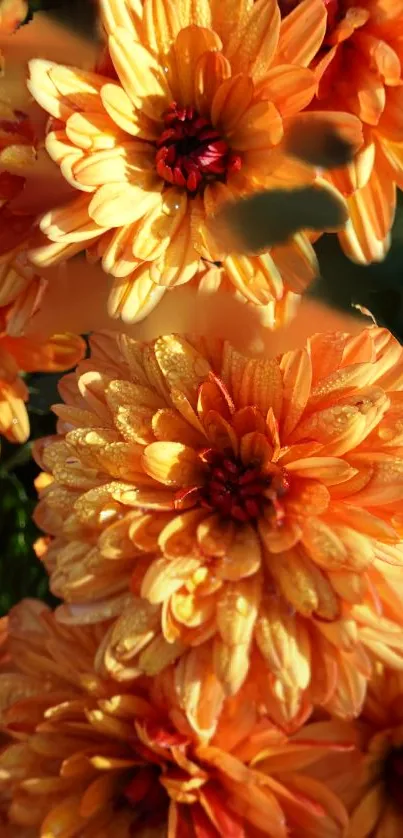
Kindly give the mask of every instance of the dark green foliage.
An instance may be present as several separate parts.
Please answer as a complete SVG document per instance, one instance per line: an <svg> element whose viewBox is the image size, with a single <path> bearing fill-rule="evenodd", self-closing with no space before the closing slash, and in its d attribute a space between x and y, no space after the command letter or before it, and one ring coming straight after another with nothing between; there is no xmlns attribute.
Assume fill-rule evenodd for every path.
<svg viewBox="0 0 403 838"><path fill-rule="evenodd" d="M352 313L352 306L359 305L369 309L379 325L387 327L399 340L403 341L403 197L399 196L396 218L392 233L392 244L386 259L382 262L366 266L355 265L342 253L335 235L323 236L316 245L316 249L321 269L321 277L309 293L331 305Z"/></svg>
<svg viewBox="0 0 403 838"><path fill-rule="evenodd" d="M54 598L49 594L47 578L43 565L36 557L33 548L33 544L40 534L32 520L32 513L37 500L35 487L33 482L39 471L31 456L31 442L18 446L2 440L0 462L0 541L1 549L0 572L0 616L5 614L14 604L24 597L36 597L51 603L55 603ZM32 375L27 378L31 398L30 413L32 439L54 432L55 418L49 411L49 407L56 399L56 377L52 375Z"/></svg>

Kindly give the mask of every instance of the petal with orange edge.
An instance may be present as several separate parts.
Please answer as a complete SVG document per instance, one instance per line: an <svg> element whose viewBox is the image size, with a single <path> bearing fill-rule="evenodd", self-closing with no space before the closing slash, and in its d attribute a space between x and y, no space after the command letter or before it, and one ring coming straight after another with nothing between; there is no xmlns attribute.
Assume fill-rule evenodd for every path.
<svg viewBox="0 0 403 838"><path fill-rule="evenodd" d="M7 338L7 347L17 361L19 368L27 372L47 372L57 372L73 367L84 357L86 349L84 340L78 335L68 334L55 335L47 341L31 338Z"/></svg>
<svg viewBox="0 0 403 838"><path fill-rule="evenodd" d="M137 108L123 88L118 84L111 82L103 85L100 94L105 109L115 124L127 134L138 137L143 140L150 141L156 140L160 132L160 126L146 115L143 111Z"/></svg>
<svg viewBox="0 0 403 838"><path fill-rule="evenodd" d="M336 457L321 457L309 457L288 463L287 467L287 471L300 477L314 479L321 481L327 486L331 486L346 482L357 473L357 469L344 460Z"/></svg>
<svg viewBox="0 0 403 838"><path fill-rule="evenodd" d="M157 54L166 55L175 39L182 24L173 0L145 0L143 7L143 13L142 28L144 33L144 37L150 50Z"/></svg>
<svg viewBox="0 0 403 838"><path fill-rule="evenodd" d="M215 93L211 107L211 120L213 125L217 127L221 126L225 133L235 129L239 120L247 110L251 103L253 95L253 85L251 81L247 76L241 75L236 75L224 80Z"/></svg>
<svg viewBox="0 0 403 838"><path fill-rule="evenodd" d="M299 613L305 616L311 616L315 613L320 617L331 620L339 616L339 601L325 575L308 557L303 555L295 548L274 556L266 553L266 560L268 568L286 599L294 606Z"/></svg>
<svg viewBox="0 0 403 838"><path fill-rule="evenodd" d="M28 398L25 385L17 380L16 385L0 380L0 433L12 442L23 443L28 439L30 430L28 414L24 403Z"/></svg>
<svg viewBox="0 0 403 838"><path fill-rule="evenodd" d="M250 641L257 616L262 590L262 579L256 574L250 578L231 583L226 583L219 595L217 606L217 626L223 640L230 645L246 644Z"/></svg>
<svg viewBox="0 0 403 838"><path fill-rule="evenodd" d="M321 0L303 0L281 23L280 35L278 47L279 52L285 63L304 66L308 66L320 48L326 31L327 21L327 15L326 8Z"/></svg>
<svg viewBox="0 0 403 838"><path fill-rule="evenodd" d="M194 85L194 94L197 111L202 115L209 118L212 104L216 91L224 80L229 78L231 74L231 66L227 59L220 52L214 51L205 51L199 58L195 68Z"/></svg>
<svg viewBox="0 0 403 838"><path fill-rule="evenodd" d="M221 710L224 698L224 691L213 671L211 646L207 643L184 654L179 661L175 673L175 688L181 705L185 710L189 721L197 732L202 738L209 737L214 733L218 716Z"/></svg>
<svg viewBox="0 0 403 838"><path fill-rule="evenodd" d="M173 101L178 101L184 108L193 101L196 70L199 60L206 53L220 50L222 45L218 35L211 30L197 26L191 25L178 32L173 49L168 61L168 76L173 95Z"/></svg>
<svg viewBox="0 0 403 838"><path fill-rule="evenodd" d="M125 29L117 27L109 39L109 50L120 79L128 95L136 106L142 110L146 116L157 123L161 121L163 113L167 108L173 99L166 77L161 66L158 61L147 48L133 38Z"/></svg>
<svg viewBox="0 0 403 838"><path fill-rule="evenodd" d="M278 42L280 27L280 10L275 0L256 0L247 10L241 19L235 32L229 40L225 50L226 56L231 60L231 64L234 74L249 72L253 81L257 82L264 77L275 53Z"/></svg>
<svg viewBox="0 0 403 838"><path fill-rule="evenodd" d="M138 268L130 275L126 277L115 278L108 300L108 314L114 318L120 317L124 323L133 324L141 321L153 311L162 299L167 289L155 285L151 280L150 275L149 265L145 264Z"/></svg>
<svg viewBox="0 0 403 838"><path fill-rule="evenodd" d="M317 84L314 74L310 69L290 65L276 65L269 70L258 87L259 96L266 98L274 104L282 117L286 118L300 111L309 104L315 93Z"/></svg>
<svg viewBox="0 0 403 838"><path fill-rule="evenodd" d="M143 455L143 464L147 473L157 481L166 485L180 488L188 486L202 485L204 472L203 466L194 450L178 442L170 442L158 441L147 446Z"/></svg>

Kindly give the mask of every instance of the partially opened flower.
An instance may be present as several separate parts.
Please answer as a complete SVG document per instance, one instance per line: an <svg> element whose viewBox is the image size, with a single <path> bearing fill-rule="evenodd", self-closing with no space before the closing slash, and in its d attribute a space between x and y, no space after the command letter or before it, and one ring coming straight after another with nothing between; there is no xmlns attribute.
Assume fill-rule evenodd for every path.
<svg viewBox="0 0 403 838"><path fill-rule="evenodd" d="M276 1L260 0L253 4L204 2L182 6L177 13L168 0L131 4L106 0L100 4L113 66L110 76L84 72L40 60L31 62L30 91L53 118L45 147L59 165L67 181L79 191L75 200L46 214L40 226L51 242L32 253L36 264L45 264L87 247L93 259L101 257L104 269L115 277L110 303L110 313L130 321L142 318L160 299L167 289L195 278L204 263L221 261L227 277L249 301L261 305L282 299L284 291L300 292L316 273L315 255L307 238L299 236L285 248L265 253L258 262L218 251L212 230L207 230L206 221L226 201L262 188L291 187L314 180L314 169L284 154L282 141L288 125L310 101L315 91L315 75L304 66L321 43L327 14L306 19L305 48L296 51L295 58L284 59L279 10ZM362 142L358 121L346 114L346 130L353 135L353 144ZM306 264L297 281L295 266L300 260Z"/></svg>
<svg viewBox="0 0 403 838"><path fill-rule="evenodd" d="M325 756L322 761L309 770L313 777L317 776L338 795L350 811L350 823L346 834L348 838L400 838L402 831L403 807L402 781L403 767L403 674L394 672L380 664L376 669L368 689L367 699L361 717L354 722L341 727L339 722L329 721L309 726L309 734L325 736L336 741L338 735L356 744L350 753ZM305 737L305 732L301 731L298 735Z"/></svg>
<svg viewBox="0 0 403 838"><path fill-rule="evenodd" d="M198 740L169 701L168 679L159 684L145 682L122 688L101 679L93 672L93 655L103 630L89 627L62 628L41 602L24 601L11 612L9 645L12 661L1 675L1 725L11 739L0 755L0 801L10 823L37 830L33 833L58 838L61 834L91 838L114 835L120 838L135 834L136 838L217 838L221 836L237 838L285 838L293 832L301 838L342 838L347 822L345 808L321 783L305 775L305 768L330 752L350 747L348 742L307 739L289 740L258 713L246 695L227 701L215 738L209 743Z"/></svg>
<svg viewBox="0 0 403 838"><path fill-rule="evenodd" d="M26 252L18 248L0 255L0 433L13 442L25 442L29 434L29 421L25 403L28 398L28 389L20 376L20 372L62 371L74 366L80 361L85 352L85 343L79 336L68 333L54 335L50 338L45 338L40 335L27 337L23 336L24 327L29 319L36 311L46 285L27 262Z"/></svg>
<svg viewBox="0 0 403 838"><path fill-rule="evenodd" d="M389 562L401 565L402 460L400 438L403 350L387 331L370 327L354 338L341 333L312 336L305 349L266 359L246 358L221 341L168 335L147 344L104 335L92 339L93 356L60 384L65 403L54 408L59 418L59 437L44 440L38 452L40 463L55 479L44 491L36 513L38 526L55 538L44 557L54 593L67 601L59 612L60 619L85 623L115 617L126 610L107 636L98 664L120 680L157 672L178 659L177 686L189 719L198 727L199 685L208 679L215 696L211 721L225 694L235 694L253 667L253 680L264 695L273 717L287 725L309 713L313 703L331 704L335 712L347 716L359 712L372 664L368 655L388 659L391 666L403 667L401 605L395 599L388 575ZM377 588L382 618L374 612L374 584Z"/></svg>
<svg viewBox="0 0 403 838"><path fill-rule="evenodd" d="M359 0L332 0L324 3L327 13L327 25L325 37L310 66L314 69L318 82L317 94L310 107L311 111L324 109L346 111L357 116L363 122L364 142L352 164L329 175L332 182L347 199L350 217L347 227L340 234L340 241L347 255L359 263L382 259L388 249L396 202L396 187L403 187L403 170L402 69L403 51L401 33L403 14L401 7L392 0ZM291 48L294 41L305 39L305 23L307 14L315 15L316 0L307 0L299 5L283 20L289 34ZM282 7L287 12L287 2ZM341 123L345 116L341 112Z"/></svg>
<svg viewBox="0 0 403 838"><path fill-rule="evenodd" d="M361 835L365 838L382 838L383 834L395 838L400 837L403 814L403 795L402 786L403 764L403 678L401 673L392 672L384 667L379 667L371 683L359 727L361 746L360 750L363 755L362 771L354 779L354 804L350 802L351 816L351 824L348 834L350 838ZM348 784L352 779L348 769L342 780Z"/></svg>

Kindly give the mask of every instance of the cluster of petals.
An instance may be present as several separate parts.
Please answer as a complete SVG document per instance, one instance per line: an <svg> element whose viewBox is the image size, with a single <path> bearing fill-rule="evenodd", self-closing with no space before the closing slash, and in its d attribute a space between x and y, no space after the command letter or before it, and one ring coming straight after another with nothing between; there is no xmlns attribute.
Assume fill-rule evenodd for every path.
<svg viewBox="0 0 403 838"><path fill-rule="evenodd" d="M372 326L355 337L342 333L315 334L304 348L273 358L247 358L222 341L168 335L149 343L102 334L92 338L92 356L61 381L60 390L65 403L53 407L59 419L57 436L43 440L37 448L38 462L48 474L34 518L47 537L40 544L53 592L66 601L56 612L63 623L93 623L110 618L113 622L97 655L97 667L123 682L144 674L152 676L175 662L176 692L191 724L198 730L213 730L225 695L234 695L248 678L278 724L297 725L318 703L347 718L360 712L373 662L380 659L399 670L403 667L402 607L394 581L403 559L401 541L403 462L401 454L403 350L387 331Z"/></svg>
<svg viewBox="0 0 403 838"><path fill-rule="evenodd" d="M316 95L310 106L311 111L326 109L350 113L361 119L364 141L350 166L329 173L328 177L346 198L350 217L346 229L339 234L340 241L347 255L355 261L364 263L383 259L390 243L390 233L396 206L396 189L403 186L403 165L402 78L403 44L401 35L402 11L400 5L392 0L331 0L325 4L327 11L327 27L321 46L314 56L310 65L315 73L318 84ZM316 0L308 0L308 13L304 2L283 20L294 35L295 40L304 40L307 14L318 17Z"/></svg>
<svg viewBox="0 0 403 838"><path fill-rule="evenodd" d="M261 189L290 188L312 182L316 170L286 153L284 138L291 125L295 133L301 113L313 98L316 88L315 73L306 66L319 48L326 28L326 11L320 0L321 18L306 16L303 42L294 55L286 20L283 25L276 0L181 3L178 7L169 0L150 0L128 3L123 0L103 0L101 10L108 43L108 59L98 66L98 72L89 72L40 60L31 61L30 91L51 117L45 148L77 193L72 201L45 214L40 225L50 242L31 253L36 265L48 264L86 248L92 260L101 258L104 270L115 277L109 303L110 314L131 322L145 317L170 287L192 281L197 283L212 263L220 263L221 279L252 304L281 306L288 294L301 293L318 271L310 239L300 232L288 242L253 258L221 252L208 221L225 202ZM361 137L359 120L346 113L344 129ZM339 126L340 115L327 113Z"/></svg>
<svg viewBox="0 0 403 838"><path fill-rule="evenodd" d="M349 813L349 826L346 832L347 838L401 838L403 807L402 777L403 769L403 673L393 671L382 665L377 665L369 685L366 701L359 719L352 722L343 722L333 719L326 719L309 726L317 738L324 735L331 741L351 742L352 750L330 754L307 770L314 778L319 777L343 802ZM297 736L304 734L302 729Z"/></svg>
<svg viewBox="0 0 403 838"><path fill-rule="evenodd" d="M35 213L15 211L14 203L23 192L26 182L25 174L36 161L36 138L34 128L28 114L13 110L8 103L0 99L0 433L11 441L22 443L29 437L29 421L25 403L28 398L27 388L20 376L20 372L49 371L62 371L73 367L84 355L85 345L81 338L72 334L55 335L46 339L40 335L28 338L23 336L25 326L38 307L47 284L28 261L27 249L35 227Z"/></svg>
<svg viewBox="0 0 403 838"><path fill-rule="evenodd" d="M306 735L293 742L260 715L244 693L227 702L214 738L204 742L196 738L179 711L166 701L171 687L169 678L122 687L99 677L93 670L93 658L103 631L102 627L62 627L43 603L27 599L14 608L2 628L6 656L0 670L1 699L0 718L1 733L7 740L0 755L0 806L11 824L25 828L21 834L59 838L60 834L88 838L107 836L149 838L217 838L224 835L228 838L284 838L293 832L302 838L342 838L347 824L346 810L333 793L304 770L331 752L339 753L351 747L350 742L328 741L306 729Z"/></svg>

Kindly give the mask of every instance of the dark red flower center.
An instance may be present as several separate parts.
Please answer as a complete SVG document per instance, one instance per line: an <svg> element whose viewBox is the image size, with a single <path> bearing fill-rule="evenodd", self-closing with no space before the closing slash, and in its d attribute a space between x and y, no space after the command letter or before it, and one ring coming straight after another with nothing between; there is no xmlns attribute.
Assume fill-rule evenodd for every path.
<svg viewBox="0 0 403 838"><path fill-rule="evenodd" d="M275 509L276 517L282 517L282 511L278 500L288 489L287 477L282 473L271 475L262 473L260 465L251 464L245 465L236 457L215 451L209 450L203 455L203 459L210 467L210 472L203 488L200 492L200 500L201 504L219 513L224 517L241 522L254 521L262 515L264 506L269 502Z"/></svg>
<svg viewBox="0 0 403 838"><path fill-rule="evenodd" d="M150 827L158 825L166 820L166 816L167 808L169 803L167 793L159 781L161 770L159 766L155 765L145 765L134 769L131 777L123 791L123 796L127 804L136 811L137 818L137 822Z"/></svg>
<svg viewBox="0 0 403 838"><path fill-rule="evenodd" d="M206 118L202 117L193 106L180 107L173 102L164 114L164 130L157 141L156 168L159 175L168 183L185 188L192 197L202 191L207 183L217 179L224 182L230 172L240 171L242 163L240 155L232 152L228 144Z"/></svg>
<svg viewBox="0 0 403 838"><path fill-rule="evenodd" d="M403 815L403 746L390 751L386 759L384 767L384 778L386 790L388 796Z"/></svg>

